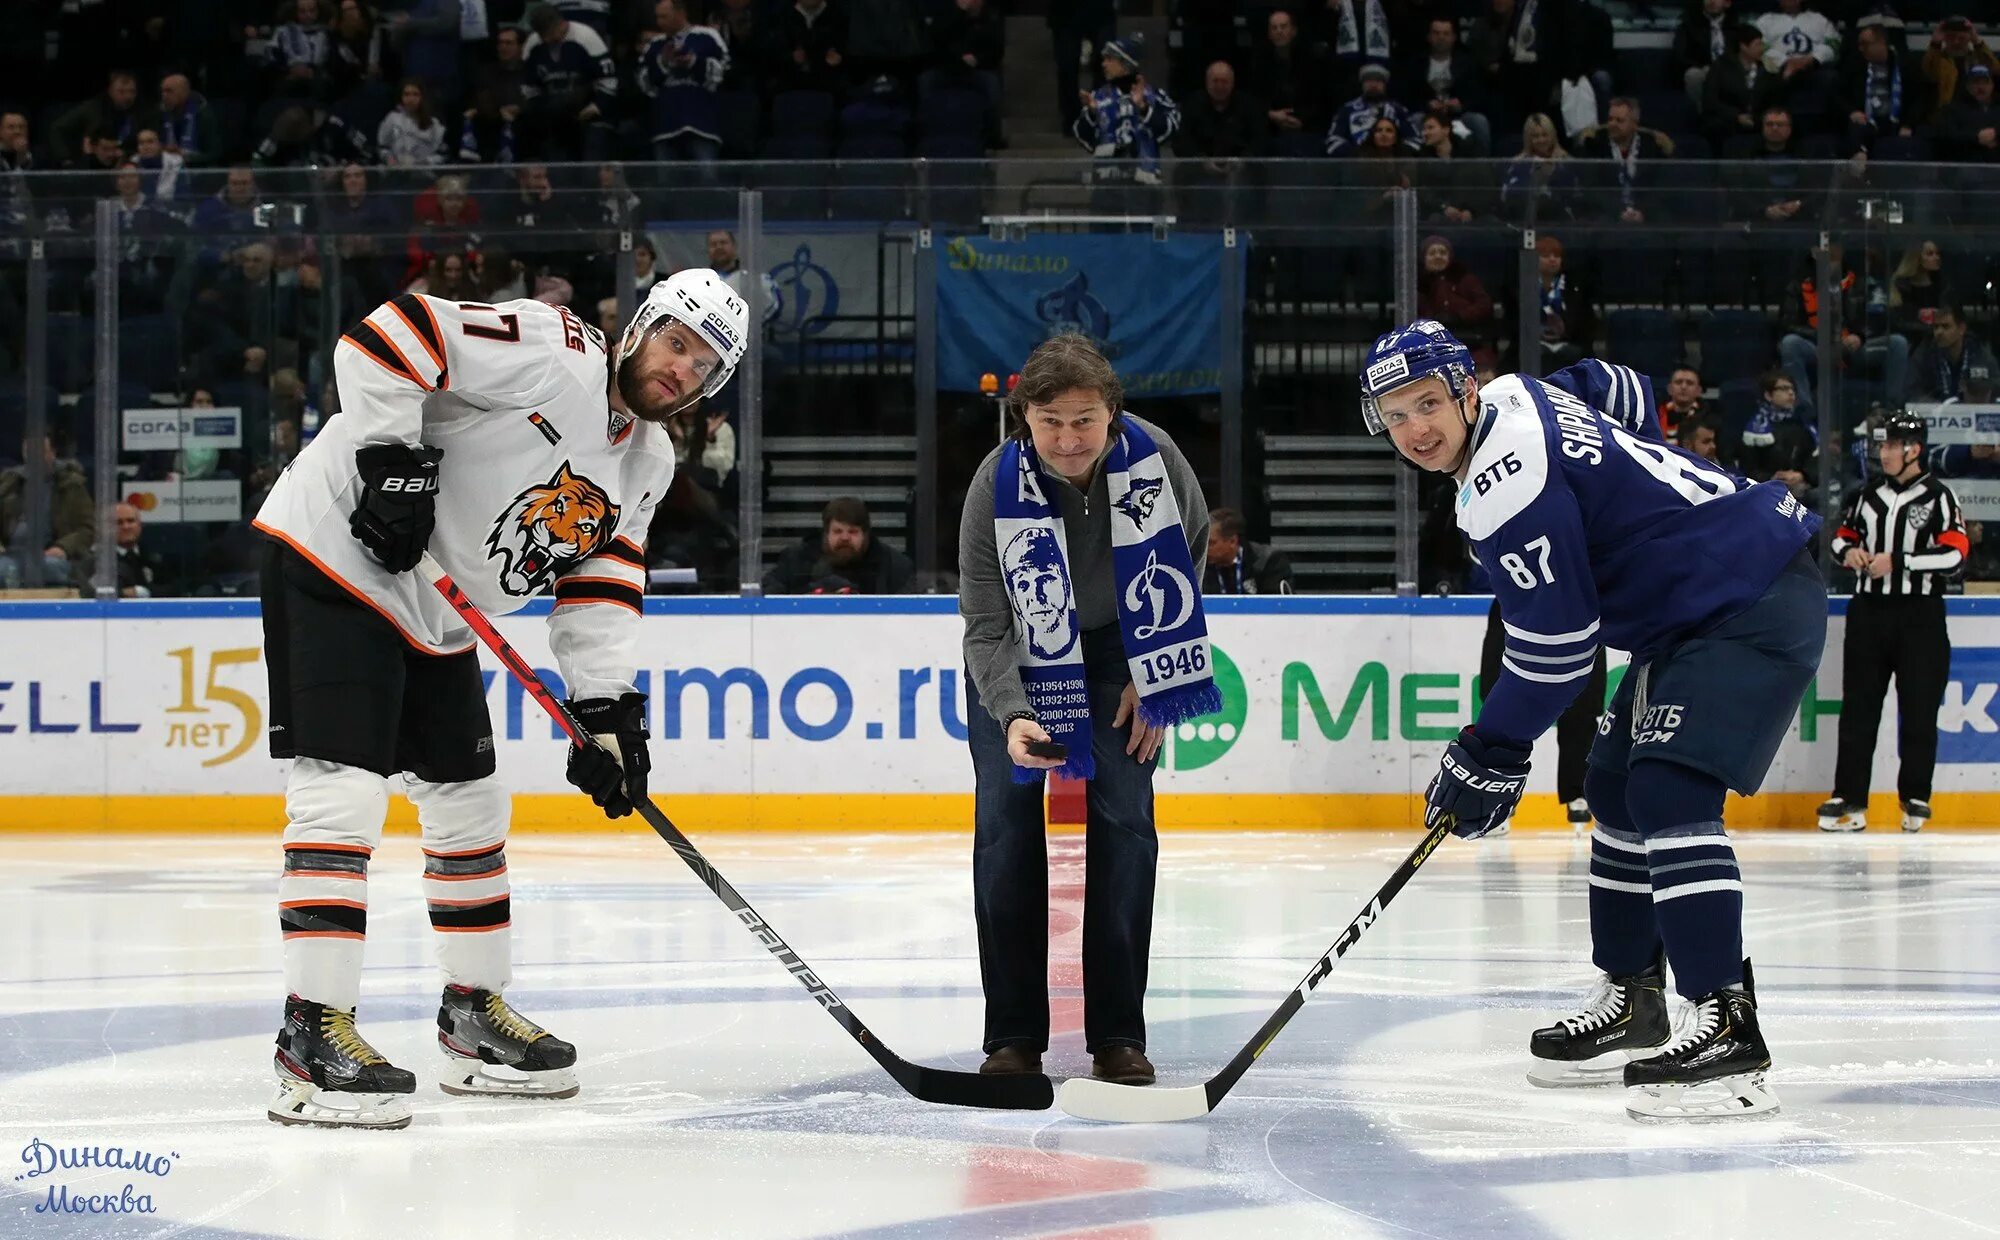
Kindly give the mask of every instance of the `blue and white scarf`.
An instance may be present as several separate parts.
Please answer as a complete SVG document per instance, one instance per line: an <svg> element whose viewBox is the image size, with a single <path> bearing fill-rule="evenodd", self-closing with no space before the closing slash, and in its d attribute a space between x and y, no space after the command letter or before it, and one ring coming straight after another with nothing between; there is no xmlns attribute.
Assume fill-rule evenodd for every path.
<svg viewBox="0 0 2000 1240"><path fill-rule="evenodd" d="M1339 0L1335 53L1342 57L1360 56L1372 61L1387 62L1391 50L1388 24L1380 0ZM1358 4L1363 9L1363 18L1358 22L1355 11Z"/></svg>
<svg viewBox="0 0 2000 1240"><path fill-rule="evenodd" d="M1127 418L1104 461L1112 527L1113 567L1124 650L1139 697L1139 717L1150 727L1168 727L1221 709L1220 693L1214 683L1198 573L1188 547L1178 502L1157 445ZM1060 773L1079 780L1093 777L1092 729L1082 641L1067 562L1064 520L1047 498L1050 481L1029 441L1010 440L1003 450L995 484L995 535L1007 592L1014 610L1017 659L1029 703L1052 740L1067 747L1068 757ZM1015 767L1014 782L1035 782L1043 772Z"/></svg>

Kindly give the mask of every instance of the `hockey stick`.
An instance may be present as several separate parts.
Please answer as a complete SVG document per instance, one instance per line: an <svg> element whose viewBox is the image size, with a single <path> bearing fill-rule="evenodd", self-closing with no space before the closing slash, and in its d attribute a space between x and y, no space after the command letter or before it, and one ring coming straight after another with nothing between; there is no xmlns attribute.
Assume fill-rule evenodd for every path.
<svg viewBox="0 0 2000 1240"><path fill-rule="evenodd" d="M649 798L641 798L636 811L801 985L909 1094L925 1102L992 1109L1045 1110L1053 1104L1053 1086L1045 1075L990 1075L934 1068L908 1062L890 1051L757 912ZM428 552L419 568L503 665L578 746L596 743L567 708Z"/></svg>
<svg viewBox="0 0 2000 1240"><path fill-rule="evenodd" d="M1058 1102L1062 1110L1072 1117L1118 1123L1157 1123L1199 1118L1215 1108L1305 1003L1308 995L1330 972L1336 959L1344 955L1372 925L1457 823L1454 817L1442 814L1415 848L1243 1049L1215 1076L1202 1085L1168 1089L1131 1087L1089 1078L1074 1078L1063 1082Z"/></svg>

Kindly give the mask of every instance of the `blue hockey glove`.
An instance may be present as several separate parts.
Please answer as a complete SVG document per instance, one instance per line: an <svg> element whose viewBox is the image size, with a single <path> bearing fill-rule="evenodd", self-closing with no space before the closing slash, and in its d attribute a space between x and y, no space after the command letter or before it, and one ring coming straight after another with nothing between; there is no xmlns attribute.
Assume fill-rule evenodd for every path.
<svg viewBox="0 0 2000 1240"><path fill-rule="evenodd" d="M1457 820L1452 833L1462 838L1477 838L1493 831L1512 816L1523 794L1530 767L1530 751L1484 742L1468 725L1445 750L1437 773L1426 790L1427 821L1434 822L1437 814L1449 814Z"/></svg>

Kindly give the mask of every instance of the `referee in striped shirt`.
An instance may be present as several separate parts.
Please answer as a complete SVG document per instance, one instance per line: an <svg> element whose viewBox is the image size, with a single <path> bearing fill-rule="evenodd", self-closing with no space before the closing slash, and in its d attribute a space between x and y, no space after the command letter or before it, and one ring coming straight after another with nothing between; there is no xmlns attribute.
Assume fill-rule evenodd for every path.
<svg viewBox="0 0 2000 1240"><path fill-rule="evenodd" d="M1898 783L1903 831L1919 831L1931 815L1929 802L1937 748L1936 721L1947 679L1950 655L1944 596L1966 561L1970 545L1957 501L1948 487L1923 467L1927 424L1915 414L1896 412L1872 433L1882 475L1858 491L1849 503L1831 547L1837 560L1856 574L1855 592L1847 610L1843 662L1844 683L1833 798L1819 807L1819 828L1828 831L1863 831L1874 749L1884 697L1891 677L1897 679L1900 765Z"/></svg>

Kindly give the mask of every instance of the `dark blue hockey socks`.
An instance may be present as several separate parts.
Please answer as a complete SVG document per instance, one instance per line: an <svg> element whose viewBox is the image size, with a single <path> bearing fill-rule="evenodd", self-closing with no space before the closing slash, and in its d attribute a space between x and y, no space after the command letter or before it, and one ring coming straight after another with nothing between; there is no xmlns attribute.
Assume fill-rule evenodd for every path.
<svg viewBox="0 0 2000 1240"><path fill-rule="evenodd" d="M1628 777L1626 803L1644 840L1654 913L1679 994L1691 1000L1742 982L1742 890L1736 858L1721 821L1726 787L1715 777L1675 763L1647 760L1634 764ZM1599 888L1594 854L1592 887L1593 913Z"/></svg>
<svg viewBox="0 0 2000 1240"><path fill-rule="evenodd" d="M1589 913L1595 966L1610 977L1626 977L1641 973L1654 962L1660 941L1653 901L1653 891L1643 838L1632 823L1626 802L1626 778L1593 766L1586 775L1585 794L1597 826L1592 831L1589 882Z"/></svg>

